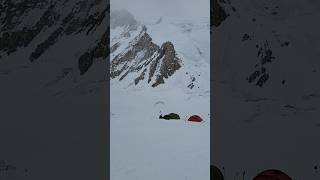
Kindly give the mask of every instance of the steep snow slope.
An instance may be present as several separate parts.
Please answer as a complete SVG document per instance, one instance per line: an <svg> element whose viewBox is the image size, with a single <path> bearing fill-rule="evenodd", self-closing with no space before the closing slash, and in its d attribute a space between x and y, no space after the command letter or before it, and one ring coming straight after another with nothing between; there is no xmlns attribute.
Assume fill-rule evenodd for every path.
<svg viewBox="0 0 320 180"><path fill-rule="evenodd" d="M210 98L209 87L210 69L208 56L209 45L204 37L209 40L209 28L204 24L210 24L204 18L201 25L192 24L192 31L186 29L189 22L173 19L162 18L161 22L157 24L143 22L135 29L128 31L128 26L111 29L111 47L118 42L119 46L111 54L111 59L131 48L135 37L139 36L144 24L146 27L145 33L152 38L151 42L159 47L166 42L171 42L181 65L172 75L164 79L164 83L153 87L145 80L135 84L134 80L144 69L128 73L123 79L117 78L111 79L111 135L111 180L134 179L145 180L152 179L156 180L165 179L169 180L202 179L208 180L210 175L209 171L210 159L210 118ZM166 114L171 112L178 113L183 120L177 121L166 121L158 119L160 114ZM194 123L186 122L187 118L194 114L198 114L206 121L202 123ZM141 60L146 63L150 58L144 59L136 55L131 63ZM157 67L154 74L161 74L161 68ZM159 51L155 51L154 56L159 56ZM136 49L146 49L145 47ZM160 60L161 64L165 61Z"/></svg>
<svg viewBox="0 0 320 180"><path fill-rule="evenodd" d="M284 0L270 1L248 0L239 1L235 0L230 0L231 4L227 3L220 3L230 15L214 30L214 90L214 125L212 130L214 135L214 155L213 159L215 164L220 167L225 167L226 179L242 179L241 173L245 170L245 179L252 179L259 171L272 168L283 170L295 179L306 179L315 180L320 178L320 174L313 167L318 166L320 148L317 142L320 136L319 125L319 83L316 83L319 76L319 28L315 24L319 18L319 4L315 1L300 1Z"/></svg>
<svg viewBox="0 0 320 180"><path fill-rule="evenodd" d="M107 20L108 8L107 3L101 0L95 1L86 1L78 0L73 2L65 1L59 1L55 2L47 1L6 1L1 7L5 13L2 13L0 17L1 22L0 27L1 31L0 38L0 73L4 78L10 77L11 73L18 73L17 76L20 76L19 72L30 72L37 77L33 80L42 80L38 83L50 93L61 93L64 91L82 91L78 89L89 84L89 77L95 76L98 69L102 70L101 64L103 64L109 53L107 48L108 36ZM96 79L95 81L103 82L105 79ZM90 82L94 84L97 82Z"/></svg>
<svg viewBox="0 0 320 180"><path fill-rule="evenodd" d="M161 21L156 23L146 23L149 32L153 40L156 44L160 44L161 42L168 41L172 41L176 46L177 52L185 56L189 59L198 62L205 60L208 64L210 61L210 50L209 52L210 44L210 38L209 40L210 35L208 34L209 30L209 17L198 18L190 19L184 19L172 17L165 16L161 17Z"/></svg>
<svg viewBox="0 0 320 180"><path fill-rule="evenodd" d="M159 23L151 24L147 25L148 31L154 42L158 44L158 43L166 41L171 41L174 45L177 52L178 56L182 59L183 65L179 73L180 78L183 84L182 86L188 86L191 82L189 80L195 78L194 87L193 91L202 91L202 93L210 91L210 35L209 18L206 17L202 18L189 19L185 19L170 17L161 17L162 21ZM177 84L177 82L172 82L172 84Z"/></svg>
<svg viewBox="0 0 320 180"><path fill-rule="evenodd" d="M176 56L180 59L179 64L182 66L169 78L164 79L165 83L159 86L169 87L176 86L181 88L190 93L201 91L201 94L208 93L210 88L209 77L210 70L209 65L209 49L210 45L209 38L209 18L203 18L191 20L186 20L169 17L163 17L160 23L141 23L134 27L128 26L117 27L111 30L111 61L119 55L131 49L133 43L141 31L143 24L147 24L146 29L147 36L151 37L150 41L160 47L165 42L171 42L176 52ZM125 76L132 76L124 78L119 75L119 78L111 79L111 84L117 83L119 80L122 81L123 88L127 88L129 86L134 89L139 88L145 89L146 88L150 88L149 82L144 81L144 83L135 84L133 80L145 71L143 67L136 70ZM148 59L143 60L139 58L138 53L135 58L136 60L129 62L140 64L149 61ZM141 51L140 56L144 56L145 51ZM121 69L125 66L121 65L118 69Z"/></svg>

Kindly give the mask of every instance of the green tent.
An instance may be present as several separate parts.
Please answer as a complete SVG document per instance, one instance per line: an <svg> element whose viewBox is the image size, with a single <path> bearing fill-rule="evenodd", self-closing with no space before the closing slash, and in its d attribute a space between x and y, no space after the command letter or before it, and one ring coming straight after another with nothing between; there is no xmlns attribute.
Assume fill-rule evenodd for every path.
<svg viewBox="0 0 320 180"><path fill-rule="evenodd" d="M180 116L179 115L174 113L171 113L163 116L161 115L160 114L159 119L172 120L176 120L180 119Z"/></svg>

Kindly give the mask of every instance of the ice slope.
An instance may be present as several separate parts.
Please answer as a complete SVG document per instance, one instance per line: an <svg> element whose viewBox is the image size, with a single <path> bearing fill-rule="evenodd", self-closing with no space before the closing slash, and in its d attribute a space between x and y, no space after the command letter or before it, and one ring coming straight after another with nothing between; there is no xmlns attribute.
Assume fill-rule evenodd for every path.
<svg viewBox="0 0 320 180"><path fill-rule="evenodd" d="M209 29L194 28L195 33L185 32L185 28L180 24L186 24L185 22L173 20L169 21L163 20L161 24L147 24L147 31L150 35L156 44L160 45L166 41L171 41L183 63L182 67L169 78L165 79L165 83L153 88L146 83L139 83L136 87L132 82L133 73L119 82L115 79L110 81L111 85L110 93L111 97L110 146L110 164L111 180L117 180L128 179L147 180L151 179L156 180L164 179L169 180L187 180L202 179L206 180L210 179L210 113L210 86L209 82L210 78L209 59L209 42L206 43L205 38L207 35L209 41ZM165 114L171 112L178 113L182 119L178 121L167 121L158 119L160 114ZM203 117L205 121L204 123L196 123L186 122L187 118L193 114L197 114ZM194 75L199 81L192 90L186 87L191 80L189 75ZM113 33L111 29L111 40L113 34L117 34L118 29ZM121 42L128 42L128 39L122 39ZM203 54L199 54L197 46ZM197 37L196 32L202 36Z"/></svg>
<svg viewBox="0 0 320 180"><path fill-rule="evenodd" d="M251 179L259 172L265 169L273 168L282 170L295 179L306 179L315 180L319 179L320 175L314 168L319 162L319 156L320 148L318 144L320 135L319 126L319 84L317 80L319 76L319 28L315 24L319 18L319 3L315 1L294 1L290 0L270 1L247 0L241 1L232 0L231 4L237 11L229 11L230 15L219 27L215 28L214 51L214 103L213 132L214 154L213 161L216 166L225 167L226 179L242 179L241 174L245 169L246 173L245 179ZM275 58L272 62L265 65L266 71L269 75L269 79L262 88L247 82L246 77L256 70L255 64L259 62L257 45L261 46L267 40ZM241 41L246 32L252 40ZM287 47L282 45L286 41L290 43ZM229 10L229 4L223 4Z"/></svg>

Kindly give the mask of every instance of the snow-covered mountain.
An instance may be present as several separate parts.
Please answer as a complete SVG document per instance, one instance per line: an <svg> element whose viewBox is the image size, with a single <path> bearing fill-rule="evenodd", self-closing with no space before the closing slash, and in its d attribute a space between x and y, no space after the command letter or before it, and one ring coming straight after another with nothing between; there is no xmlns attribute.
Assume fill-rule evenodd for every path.
<svg viewBox="0 0 320 180"><path fill-rule="evenodd" d="M111 118L110 123L110 171L112 180L132 179L147 180L151 179L156 180L166 179L171 180L200 179L208 180L210 176L210 69L210 38L209 17L193 19L182 19L164 16L157 18L152 22L144 22L134 19L133 15L124 10L120 10L111 13L110 62L110 105ZM167 114L172 112L179 114L182 120L174 121L164 121L158 118L160 114ZM204 119L204 123L190 123L186 121L193 114L199 115Z"/></svg>
<svg viewBox="0 0 320 180"><path fill-rule="evenodd" d="M0 140L2 144L0 150L0 179L9 179L13 177L19 179L76 179L80 180L93 179L107 179L104 168L106 152L105 142L107 113L106 104L106 68L107 64L109 35L108 24L109 8L106 0L0 0L0 101L1 113ZM12 165L6 169L2 162Z"/></svg>
<svg viewBox="0 0 320 180"><path fill-rule="evenodd" d="M111 13L111 36L110 40L111 52L111 66L110 68L111 84L119 84L118 81L125 87L139 88L160 87L158 86L172 87L172 83L177 87L190 90L201 89L203 93L209 91L209 75L210 71L209 64L210 59L209 52L210 45L209 42L209 33L210 27L208 18L186 20L169 17L161 17L154 22L140 22L134 19L132 15L124 10L119 10ZM128 24L121 24L117 23L112 24L112 22L121 22L122 20Z"/></svg>
<svg viewBox="0 0 320 180"><path fill-rule="evenodd" d="M318 81L320 64L319 59L319 26L315 25L320 16L319 11L320 5L318 1L277 0L264 1L256 0L217 0L215 16L218 20L214 27L214 76L213 81L214 95L214 101L213 139L214 164L225 169L227 179L242 179L241 174L245 171L245 179L251 179L259 172L266 169L280 169L287 173L294 179L307 179L314 180L319 179L320 175L314 168L319 162L319 155L320 147L316 143L320 137L319 130L319 85Z"/></svg>
<svg viewBox="0 0 320 180"><path fill-rule="evenodd" d="M136 72L137 76L134 80L134 84L137 85L141 81L145 79L155 87L160 84L164 83L164 78L168 78L169 76L173 75L175 71L181 67L179 58L176 57L175 50L173 44L170 42L163 43L161 47L153 43L151 37L147 33L147 28L143 25L137 36L133 40L129 42L129 47L127 47L122 51L118 54L117 54L120 42L118 42L111 47L112 51L117 53L112 53L112 58L115 57L111 62L111 72L110 77L115 78L120 77L119 79L120 81L126 77L129 73Z"/></svg>
<svg viewBox="0 0 320 180"><path fill-rule="evenodd" d="M81 91L77 86L81 87L88 90L92 88L87 82L95 72L102 72L102 65L109 55L108 42L109 35L108 24L108 15L110 7L108 7L106 2L102 0L81 0L69 1L61 0L57 1L28 0L24 1L1 1L0 6L0 74L3 76L8 76L13 77L14 75L21 76L19 73L30 73L38 77L32 80L37 81L41 79L41 82L36 82L36 84L42 84L43 88L47 88L52 93L56 93L64 91ZM102 82L103 79L95 79ZM45 68L47 72L42 72ZM41 76L36 75L41 74Z"/></svg>

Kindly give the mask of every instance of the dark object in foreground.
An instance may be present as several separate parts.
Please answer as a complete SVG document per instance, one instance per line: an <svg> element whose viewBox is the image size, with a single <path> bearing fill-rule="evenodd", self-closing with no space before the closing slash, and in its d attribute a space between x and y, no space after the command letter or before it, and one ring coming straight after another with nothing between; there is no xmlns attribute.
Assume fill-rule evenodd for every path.
<svg viewBox="0 0 320 180"><path fill-rule="evenodd" d="M218 167L211 165L210 168L210 179L213 180L224 180L224 178L222 173Z"/></svg>
<svg viewBox="0 0 320 180"><path fill-rule="evenodd" d="M213 15L213 17L211 17L211 25L212 27L212 25L216 27L220 26L220 25L228 16L228 15L225 10L224 7L221 6L219 1L218 0L214 0L213 3L213 8L209 11L211 11L211 16Z"/></svg>
<svg viewBox="0 0 320 180"><path fill-rule="evenodd" d="M188 120L189 121L198 122L202 122L203 120L200 116L196 115L192 115Z"/></svg>
<svg viewBox="0 0 320 180"><path fill-rule="evenodd" d="M252 180L291 180L293 179L288 176L288 175L283 172L279 170L270 169L272 170L267 170L260 173Z"/></svg>
<svg viewBox="0 0 320 180"><path fill-rule="evenodd" d="M168 120L173 119L180 119L180 116L179 115L174 113L171 113L163 116L161 115L160 114L159 119L164 119Z"/></svg>

